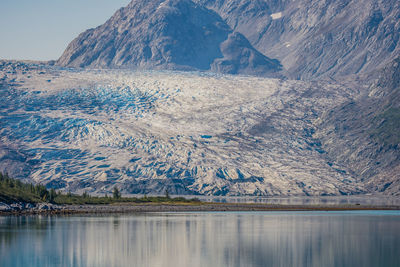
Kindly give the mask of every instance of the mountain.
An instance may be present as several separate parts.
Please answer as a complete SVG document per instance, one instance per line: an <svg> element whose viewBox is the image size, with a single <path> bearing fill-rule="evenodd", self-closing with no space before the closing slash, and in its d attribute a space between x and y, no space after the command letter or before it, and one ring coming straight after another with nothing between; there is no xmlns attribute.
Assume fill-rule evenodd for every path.
<svg viewBox="0 0 400 267"><path fill-rule="evenodd" d="M279 61L270 59L258 52L242 34L235 32L214 12L187 0L171 0L163 1L159 0L145 1L137 0L131 2L128 6L119 10L104 24L94 29L90 29L78 36L68 47L56 64L63 66L98 68L132 68L155 69L196 70L210 70L216 72L235 74L266 74L278 71L281 67Z"/></svg>
<svg viewBox="0 0 400 267"><path fill-rule="evenodd" d="M234 30L243 34L257 50L269 57L277 58L292 77L298 79L313 79L325 77L340 77L346 75L360 73L368 73L376 69L383 67L400 54L400 46L399 42L400 32L400 2L396 0L294 0L194 0L199 4L217 12Z"/></svg>
<svg viewBox="0 0 400 267"><path fill-rule="evenodd" d="M154 0L148 1L134 0L126 7L121 9L103 25L83 33L70 44L57 63L62 66L100 68L132 68L194 70L208 70L216 72L276 76L282 65L285 75L295 79L307 80L328 77L338 78L349 74L368 73L387 64L400 53L399 39L400 35L400 3L396 0L347 0L343 1L323 0L215 0L177 0L171 1Z"/></svg>

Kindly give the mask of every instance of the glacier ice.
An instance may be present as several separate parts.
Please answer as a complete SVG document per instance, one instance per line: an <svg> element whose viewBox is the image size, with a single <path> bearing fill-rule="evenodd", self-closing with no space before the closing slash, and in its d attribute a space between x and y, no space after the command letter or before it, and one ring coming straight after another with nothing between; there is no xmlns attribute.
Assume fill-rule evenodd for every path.
<svg viewBox="0 0 400 267"><path fill-rule="evenodd" d="M104 70L79 70L29 66L23 69L15 67L12 72L3 67L2 74L0 113L1 122L0 137L0 169L12 172L17 176L30 179L56 188L78 192L84 190L96 193L110 192L113 186L117 185L126 193L163 193L167 187L172 194L245 195L324 195L360 192L364 190L348 172L330 162L318 140L313 137L314 124L322 112L333 105L347 101L352 93L348 88L322 82L312 83L246 76L234 76L191 72Z"/></svg>

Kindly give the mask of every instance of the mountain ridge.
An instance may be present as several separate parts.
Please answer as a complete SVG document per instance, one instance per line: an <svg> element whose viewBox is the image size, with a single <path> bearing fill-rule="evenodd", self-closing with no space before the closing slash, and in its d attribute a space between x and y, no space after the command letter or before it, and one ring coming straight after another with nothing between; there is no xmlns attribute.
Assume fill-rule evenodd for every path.
<svg viewBox="0 0 400 267"><path fill-rule="evenodd" d="M235 74L249 74L269 76L285 76L296 79L311 80L329 77L335 78L352 74L368 73L377 68L382 68L400 53L399 39L400 35L400 3L395 0L334 1L330 0L319 1L313 0L290 1L286 0L236 0L228 1L192 0L168 1L156 0L148 1L134 0L128 6L117 11L113 17L101 26L87 31L74 40L57 62L60 66L83 67L113 67L157 69L202 70ZM223 58L220 48L227 36L226 32L244 35L247 44L245 47L233 45L231 51L236 51L223 62L231 66L226 68L211 66L215 59ZM190 31L200 21L218 22L227 31L223 34L211 31L223 39L212 40L200 29ZM170 35L172 42L155 44L148 48L146 43L159 39L156 28L149 27L151 21L163 27L181 30L182 34ZM160 12L160 5L174 9L174 5L181 9L178 13L192 14L186 18L176 14L169 17L156 15ZM211 45L205 50L211 51L212 56L199 48L198 43ZM127 18L136 22L128 27L122 28ZM127 49L121 43L137 45L137 49ZM87 50L87 58L78 51L82 48ZM207 59L205 63L198 67L195 62ZM197 22L190 26L186 25L195 17ZM164 53L157 53L161 49L165 49ZM202 37L197 39L195 32ZM127 31L133 34L123 35Z"/></svg>

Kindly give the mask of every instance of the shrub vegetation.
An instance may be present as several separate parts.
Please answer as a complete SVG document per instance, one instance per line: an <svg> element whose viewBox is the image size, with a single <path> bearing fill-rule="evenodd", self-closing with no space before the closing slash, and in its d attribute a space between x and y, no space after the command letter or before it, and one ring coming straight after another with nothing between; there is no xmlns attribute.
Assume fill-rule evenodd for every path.
<svg viewBox="0 0 400 267"><path fill-rule="evenodd" d="M152 196L150 197L145 195L141 198L131 197L123 197L117 187L114 188L112 197L106 196L92 196L85 191L82 195L74 194L70 192L66 193L58 192L54 189L48 189L43 185L39 184L25 183L17 179L13 179L6 174L0 173L0 202L8 203L21 202L35 203L46 202L57 204L102 204L125 203L197 203L201 201L198 198L188 199L182 197L172 198L167 194L164 196Z"/></svg>

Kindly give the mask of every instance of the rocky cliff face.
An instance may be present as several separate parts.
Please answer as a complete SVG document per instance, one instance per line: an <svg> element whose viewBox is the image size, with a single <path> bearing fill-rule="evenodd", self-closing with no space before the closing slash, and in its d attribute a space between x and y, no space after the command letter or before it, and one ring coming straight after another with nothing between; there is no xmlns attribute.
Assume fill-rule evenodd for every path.
<svg viewBox="0 0 400 267"><path fill-rule="evenodd" d="M265 74L275 72L280 69L280 63L276 60L271 60L253 48L243 35L234 31L214 12L187 0L166 0L141 1L132 1L127 7L121 9L110 19L104 24L94 29L87 30L72 42L58 61L59 65L64 66L98 68L131 68L154 69L196 70L210 70L224 73Z"/></svg>
<svg viewBox="0 0 400 267"><path fill-rule="evenodd" d="M378 67L383 67L391 61L400 51L399 39L400 35L400 2L396 0L361 0L357 1L347 0L342 1L326 0L303 0L299 1L285 0L220 0L216 1L206 0L196 0L196 2L215 11L235 30L246 36L252 45L262 53L267 56L279 59L284 67L294 78L307 79L313 79L321 77L339 77L345 75L357 73L367 73Z"/></svg>

